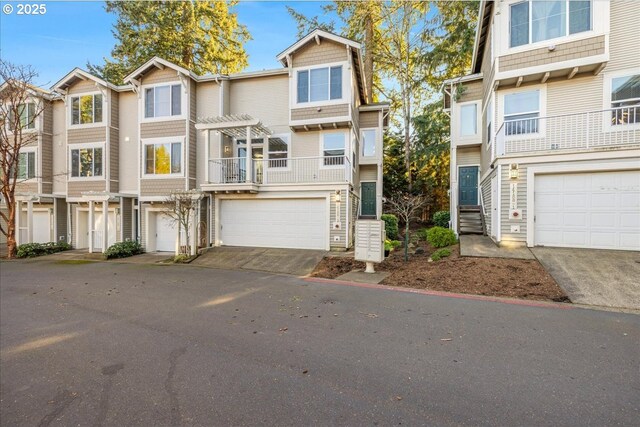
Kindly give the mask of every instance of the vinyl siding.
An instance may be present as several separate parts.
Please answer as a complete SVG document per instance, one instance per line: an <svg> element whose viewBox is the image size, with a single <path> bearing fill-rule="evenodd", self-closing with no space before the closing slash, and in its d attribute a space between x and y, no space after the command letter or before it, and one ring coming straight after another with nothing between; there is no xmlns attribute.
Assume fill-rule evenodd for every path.
<svg viewBox="0 0 640 427"><path fill-rule="evenodd" d="M296 132L291 135L292 139L291 154L292 157L316 157L320 155L320 132Z"/></svg>
<svg viewBox="0 0 640 427"><path fill-rule="evenodd" d="M500 193L501 207L500 217L501 225L501 241L505 241L526 242L527 228L527 221L528 213L526 208L527 200L527 182L526 178L527 174L527 165L519 164L519 179L511 179L509 176L509 165L503 165L501 169L501 195ZM521 219L513 220L509 220L510 194L510 183L518 183L518 194L517 201L518 209L521 209L522 213ZM520 233L511 233L511 225L520 225Z"/></svg>
<svg viewBox="0 0 640 427"><path fill-rule="evenodd" d="M67 218L67 203L65 199L61 198L56 198L55 203L55 213L56 235L56 241L60 241L60 238L63 237L63 239L66 243L68 241Z"/></svg>
<svg viewBox="0 0 640 427"><path fill-rule="evenodd" d="M335 191L330 193L330 213L329 211L330 219L330 248L345 250L346 241L348 234L346 219L347 219L347 203L346 201L347 197L343 197L340 203L339 216L336 215L336 210ZM340 220L341 226L339 230L333 228L333 223ZM346 194L347 189L342 189L342 193ZM339 241L334 240L337 235L339 237Z"/></svg>
<svg viewBox="0 0 640 427"><path fill-rule="evenodd" d="M138 116L138 99L136 94L132 93L121 93L119 96L120 115L119 113L119 160L118 164L119 168L119 191L123 193L137 193L139 186L139 172L140 146L138 135L139 131ZM129 138L128 142L125 138Z"/></svg>
<svg viewBox="0 0 640 427"><path fill-rule="evenodd" d="M472 82L465 83L461 86L463 86L463 91L459 98L456 102L460 103L469 101L480 100L483 98L483 86L482 81L474 81Z"/></svg>
<svg viewBox="0 0 640 427"><path fill-rule="evenodd" d="M360 168L360 181L377 181L377 165L361 165Z"/></svg>
<svg viewBox="0 0 640 427"><path fill-rule="evenodd" d="M86 79L88 80L84 80L78 81L68 88L68 94L77 94L81 93L94 92L98 91L95 80Z"/></svg>
<svg viewBox="0 0 640 427"><path fill-rule="evenodd" d="M53 190L53 105L49 102L45 102L45 106L42 114L43 116L43 127L40 139L40 148L39 152L40 160L38 160L40 164L39 173L41 184L40 192L44 194L51 194Z"/></svg>
<svg viewBox="0 0 640 427"><path fill-rule="evenodd" d="M133 198L122 198L121 211L121 232L123 241L134 240L133 231Z"/></svg>
<svg viewBox="0 0 640 427"><path fill-rule="evenodd" d="M379 112L359 112L359 128L377 128L379 125Z"/></svg>
<svg viewBox="0 0 640 427"><path fill-rule="evenodd" d="M106 126L99 126L99 127L95 127L80 129L68 129L67 140L68 144L70 145L78 143L106 142Z"/></svg>
<svg viewBox="0 0 640 427"><path fill-rule="evenodd" d="M604 72L609 72L632 68L636 67L640 67L640 56L638 52L638 40L640 40L640 9L636 1L610 1L610 8L611 13L610 24L610 34L609 39L610 59Z"/></svg>
<svg viewBox="0 0 640 427"><path fill-rule="evenodd" d="M188 175L189 179L188 186L191 189L196 187L197 167L197 133L195 128L195 124L197 116L197 104L196 83L193 81L189 81L189 108L190 118L189 122L188 157Z"/></svg>
<svg viewBox="0 0 640 427"><path fill-rule="evenodd" d="M490 175L481 183L481 189L482 199L485 211L485 222L488 236L491 236L491 215L493 203L492 199L491 188L491 180L496 174L495 168Z"/></svg>
<svg viewBox="0 0 640 427"><path fill-rule="evenodd" d="M216 117L220 115L220 87L218 83L212 82L198 83L196 96L197 102L197 117ZM205 180L205 171L208 166L208 160L206 157L206 131L196 131L196 187L199 187ZM220 134L216 135L212 130L210 133L209 149L210 157L215 158L220 157Z"/></svg>
<svg viewBox="0 0 640 427"><path fill-rule="evenodd" d="M53 193L62 194L66 192L66 188L68 169L68 159L66 139L67 139L66 124L66 109L63 101L55 101L52 108L53 116L53 121L52 154L52 179L53 183L52 190Z"/></svg>
<svg viewBox="0 0 640 427"><path fill-rule="evenodd" d="M582 40L556 44L555 50L551 51L546 47L541 48L499 57L499 68L500 72L510 71L520 69L524 69L537 66L578 59L591 56L600 55L605 53L605 35Z"/></svg>
<svg viewBox="0 0 640 427"><path fill-rule="evenodd" d="M140 179L140 196L159 196L166 197L173 191L185 189L185 178L166 178L164 179L161 178L157 179Z"/></svg>
<svg viewBox="0 0 640 427"><path fill-rule="evenodd" d="M182 119L180 120L172 120L153 122L144 122L140 124L140 139L155 138L159 138L173 136L186 136L186 121Z"/></svg>
<svg viewBox="0 0 640 427"><path fill-rule="evenodd" d="M16 185L15 192L18 193L22 193L37 194L38 192L38 187L37 178L34 178L33 180L17 182Z"/></svg>
<svg viewBox="0 0 640 427"><path fill-rule="evenodd" d="M312 40L292 54L293 63L293 67L303 67L331 63L345 61L348 59L346 46L335 42L324 39L321 39L321 44L317 45L314 39Z"/></svg>
<svg viewBox="0 0 640 427"><path fill-rule="evenodd" d="M109 191L116 193L119 191L119 162L120 160L119 151L119 96L118 92L110 91L111 103L110 113L111 115L110 120L111 126L109 130L109 157L108 161L109 169L109 177L110 181L109 186Z"/></svg>
<svg viewBox="0 0 640 427"><path fill-rule="evenodd" d="M480 147L466 147L464 148L457 148L457 166L468 165L480 165Z"/></svg>
<svg viewBox="0 0 640 427"><path fill-rule="evenodd" d="M229 114L248 114L260 121L275 133L289 132L288 122L289 102L289 78L287 74L275 76L235 80L229 82Z"/></svg>
<svg viewBox="0 0 640 427"><path fill-rule="evenodd" d="M97 192L102 192L106 191L106 180L95 180L85 181L80 180L76 181L69 181L67 185L67 197L80 197L83 192L88 192L92 191Z"/></svg>
<svg viewBox="0 0 640 427"><path fill-rule="evenodd" d="M177 71L172 68L166 67L162 70L158 69L154 69L148 72L141 80L142 85L146 85L153 84L175 82L179 83L180 79L178 78Z"/></svg>
<svg viewBox="0 0 640 427"><path fill-rule="evenodd" d="M320 119L345 117L349 115L349 104L339 104L335 105L329 105L321 107L321 111L318 111L318 107L312 107L291 109L291 121L296 121Z"/></svg>

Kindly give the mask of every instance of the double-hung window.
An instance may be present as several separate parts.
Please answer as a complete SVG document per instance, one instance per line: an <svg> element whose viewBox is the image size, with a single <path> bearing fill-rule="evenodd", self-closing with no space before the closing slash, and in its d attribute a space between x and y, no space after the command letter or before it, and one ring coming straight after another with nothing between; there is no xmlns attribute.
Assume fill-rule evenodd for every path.
<svg viewBox="0 0 640 427"><path fill-rule="evenodd" d="M612 78L611 83L611 106L612 110L611 117L611 125L620 125L640 123L640 74Z"/></svg>
<svg viewBox="0 0 640 427"><path fill-rule="evenodd" d="M91 148L87 148L71 149L71 177L91 177L102 176L103 172L103 151L102 147L95 147Z"/></svg>
<svg viewBox="0 0 640 427"><path fill-rule="evenodd" d="M18 168L17 179L22 180L31 179L36 177L36 155L35 151L28 151L19 153L18 158ZM10 175L8 176L13 177L13 172L15 169L11 168Z"/></svg>
<svg viewBox="0 0 640 427"><path fill-rule="evenodd" d="M36 125L36 121L35 112L36 107L35 103L32 102L24 104L20 104L17 110L20 117L20 125L22 129L35 129ZM9 130L13 132L15 129L15 120L14 109L10 108L8 113L9 117L8 118Z"/></svg>
<svg viewBox="0 0 640 427"><path fill-rule="evenodd" d="M90 95L72 96L71 99L72 125L81 125L86 124L101 123L103 119L103 94L92 94Z"/></svg>
<svg viewBox="0 0 640 427"><path fill-rule="evenodd" d="M145 174L150 175L159 175L180 174L182 171L182 144L179 142L167 143L147 144L145 147Z"/></svg>
<svg viewBox="0 0 640 427"><path fill-rule="evenodd" d="M268 138L268 166L271 168L287 168L288 149L289 150L288 138L285 136L274 136Z"/></svg>
<svg viewBox="0 0 640 427"><path fill-rule="evenodd" d="M330 67L316 68L308 70L302 70L297 72L297 103L303 103L342 99L342 66L334 66Z"/></svg>
<svg viewBox="0 0 640 427"><path fill-rule="evenodd" d="M182 114L181 93L181 84L176 84L172 85L163 85L145 89L145 118L179 116Z"/></svg>
<svg viewBox="0 0 640 427"><path fill-rule="evenodd" d="M514 47L556 38L591 30L592 24L592 7L590 0L558 0L554 1L540 0L532 0L511 4L510 9L510 47Z"/></svg>
<svg viewBox="0 0 640 427"><path fill-rule="evenodd" d="M323 135L323 162L324 166L335 166L344 164L345 148L346 141L345 140L345 133L327 133Z"/></svg>
<svg viewBox="0 0 640 427"><path fill-rule="evenodd" d="M477 121L478 103L472 103L468 104L461 105L460 110L460 136L463 137L473 136L477 134Z"/></svg>
<svg viewBox="0 0 640 427"><path fill-rule="evenodd" d="M517 135L534 133L538 133L540 112L540 90L533 90L508 94L504 96L504 123L506 135Z"/></svg>
<svg viewBox="0 0 640 427"><path fill-rule="evenodd" d="M361 131L362 156L367 157L376 156L376 129L366 129Z"/></svg>

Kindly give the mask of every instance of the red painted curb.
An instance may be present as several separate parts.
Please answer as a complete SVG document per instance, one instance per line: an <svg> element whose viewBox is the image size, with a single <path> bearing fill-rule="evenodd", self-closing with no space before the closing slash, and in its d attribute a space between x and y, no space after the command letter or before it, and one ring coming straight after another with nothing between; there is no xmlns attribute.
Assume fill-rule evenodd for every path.
<svg viewBox="0 0 640 427"><path fill-rule="evenodd" d="M569 310L575 308L566 304L549 302L525 300L521 300L506 298L477 295L468 294L454 293L439 291L398 287L385 285L354 282L312 277L303 278L304 281L319 283L331 284L367 288L394 291L433 296L452 298L495 302L513 305L562 309Z"/></svg>

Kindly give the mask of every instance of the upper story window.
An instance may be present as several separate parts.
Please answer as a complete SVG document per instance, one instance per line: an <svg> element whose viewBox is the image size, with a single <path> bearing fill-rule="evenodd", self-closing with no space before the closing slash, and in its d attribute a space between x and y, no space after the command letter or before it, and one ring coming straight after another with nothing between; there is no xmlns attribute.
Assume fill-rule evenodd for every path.
<svg viewBox="0 0 640 427"><path fill-rule="evenodd" d="M20 125L22 129L35 129L36 125L36 120L35 113L36 107L35 103L32 102L28 103L19 105L18 110L20 117ZM12 133L15 129L14 109L10 108L8 114L9 112L9 118L8 122L9 126L9 129Z"/></svg>
<svg viewBox="0 0 640 427"><path fill-rule="evenodd" d="M172 143L153 143L145 145L145 174L150 175L157 175L180 174L181 172L182 160L182 145L179 141Z"/></svg>
<svg viewBox="0 0 640 427"><path fill-rule="evenodd" d="M460 137L473 136L477 134L477 119L478 103L473 103L471 104L460 105Z"/></svg>
<svg viewBox="0 0 640 427"><path fill-rule="evenodd" d="M556 38L591 30L592 25L591 18L591 0L575 0L537 1L533 0L516 3L510 6L510 47L514 47Z"/></svg>
<svg viewBox="0 0 640 427"><path fill-rule="evenodd" d="M102 115L103 109L103 94L89 94L91 95L71 96L71 124L74 125L90 124L95 123L101 123L103 119Z"/></svg>
<svg viewBox="0 0 640 427"><path fill-rule="evenodd" d="M323 143L322 148L324 157L323 162L324 166L343 165L346 148L345 133L341 132L339 133L327 133L323 134Z"/></svg>
<svg viewBox="0 0 640 427"><path fill-rule="evenodd" d="M285 136L273 136L268 138L268 166L272 168L280 167L285 169L287 166L287 160L289 153L289 147L288 138Z"/></svg>
<svg viewBox="0 0 640 427"><path fill-rule="evenodd" d="M376 129L366 129L362 130L361 134L362 156L367 157L376 156Z"/></svg>
<svg viewBox="0 0 640 427"><path fill-rule="evenodd" d="M620 125L636 123L640 123L640 74L633 75L611 78L611 107L613 110L611 114L611 121L612 125Z"/></svg>
<svg viewBox="0 0 640 427"><path fill-rule="evenodd" d="M342 66L333 66L300 71L297 72L297 103L313 102L342 99Z"/></svg>
<svg viewBox="0 0 640 427"><path fill-rule="evenodd" d="M36 151L27 151L19 153L18 162L18 168L17 179L23 180L27 179L31 179L36 177ZM14 171L13 167L9 172L9 177L13 176Z"/></svg>
<svg viewBox="0 0 640 427"><path fill-rule="evenodd" d="M181 84L177 84L173 85L156 86L145 90L145 118L176 116L180 116L182 114L181 109Z"/></svg>
<svg viewBox="0 0 640 427"><path fill-rule="evenodd" d="M531 90L504 95L504 123L506 135L515 135L537 133L540 113L540 90Z"/></svg>
<svg viewBox="0 0 640 427"><path fill-rule="evenodd" d="M102 147L93 147L91 148L80 148L71 150L71 177L91 177L102 176L103 172L103 151Z"/></svg>

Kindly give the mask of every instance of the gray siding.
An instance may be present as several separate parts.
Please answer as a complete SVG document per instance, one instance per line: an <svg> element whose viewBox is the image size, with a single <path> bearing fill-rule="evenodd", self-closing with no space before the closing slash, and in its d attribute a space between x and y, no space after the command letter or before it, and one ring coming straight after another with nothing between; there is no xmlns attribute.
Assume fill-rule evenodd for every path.
<svg viewBox="0 0 640 427"><path fill-rule="evenodd" d="M119 192L119 164L120 160L119 151L119 127L118 123L119 119L119 96L117 92L111 91L111 126L109 132L109 157L110 187L111 192Z"/></svg>
<svg viewBox="0 0 640 427"><path fill-rule="evenodd" d="M482 81L472 81L474 82L464 83L463 86L463 91L458 100L456 101L460 103L469 101L480 100L483 98L483 86Z"/></svg>
<svg viewBox="0 0 640 427"><path fill-rule="evenodd" d="M134 240L133 231L133 198L122 198L121 211L121 217L122 239L124 241L130 240Z"/></svg>
<svg viewBox="0 0 640 427"><path fill-rule="evenodd" d="M168 196L173 191L185 189L185 178L166 178L164 179L161 178L157 179L141 179L140 184L140 196Z"/></svg>
<svg viewBox="0 0 640 427"><path fill-rule="evenodd" d="M359 127L364 128L371 128L379 126L379 113L374 111L369 112L359 112Z"/></svg>
<svg viewBox="0 0 640 427"><path fill-rule="evenodd" d="M293 67L303 67L338 62L345 61L348 59L346 46L329 40L322 39L321 44L318 46L314 40L309 41L305 46L293 53Z"/></svg>
<svg viewBox="0 0 640 427"><path fill-rule="evenodd" d="M480 165L480 151L481 147L457 147L457 165L461 166L464 165Z"/></svg>
<svg viewBox="0 0 640 427"><path fill-rule="evenodd" d="M65 199L61 198L56 198L54 203L55 207L56 239L56 241L60 241L61 236L66 243L68 239L67 220L67 203Z"/></svg>
<svg viewBox="0 0 640 427"><path fill-rule="evenodd" d="M500 214L501 228L501 241L507 241L526 242L527 226L527 221L528 213L526 208L527 182L526 178L527 174L527 165L519 164L519 179L510 179L509 174L509 165L502 165L501 182L501 192L500 196L501 202L501 210ZM510 192L510 183L518 183L518 196L517 201L518 207L522 212L522 219L514 220L509 220ZM520 233L511 233L511 225L520 225Z"/></svg>
<svg viewBox="0 0 640 427"><path fill-rule="evenodd" d="M92 191L97 192L102 192L106 191L106 180L93 180L89 181L69 181L67 185L67 197L80 197L82 192L88 192Z"/></svg>
<svg viewBox="0 0 640 427"><path fill-rule="evenodd" d="M336 208L335 193L330 193L330 213L329 211L330 219L330 248L344 250L348 234L347 225L347 198L346 189L342 189L343 196L340 205L339 218L336 214ZM342 227L338 230L333 228L333 223L339 220ZM339 237L339 241L334 240L336 236Z"/></svg>
<svg viewBox="0 0 640 427"><path fill-rule="evenodd" d="M83 143L102 142L106 141L106 126L98 126L100 127L95 127L80 129L69 129L67 135L67 140L68 144Z"/></svg>
<svg viewBox="0 0 640 427"><path fill-rule="evenodd" d="M157 138L175 136L186 136L186 120L169 120L167 121L153 122L141 123L140 128L140 139L153 138Z"/></svg>
<svg viewBox="0 0 640 427"><path fill-rule="evenodd" d="M321 119L337 117L345 117L349 115L349 104L340 104L336 105L328 105L320 108L320 112L318 107L299 108L291 109L291 120L294 121Z"/></svg>

